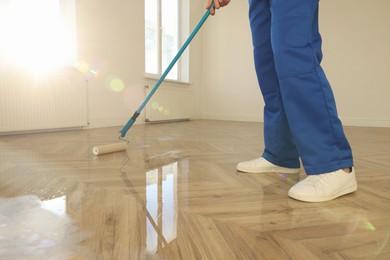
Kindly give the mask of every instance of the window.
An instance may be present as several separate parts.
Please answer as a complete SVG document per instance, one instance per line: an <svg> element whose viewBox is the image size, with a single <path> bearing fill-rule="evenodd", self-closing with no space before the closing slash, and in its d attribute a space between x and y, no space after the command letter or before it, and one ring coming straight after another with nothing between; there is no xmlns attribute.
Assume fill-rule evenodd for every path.
<svg viewBox="0 0 390 260"><path fill-rule="evenodd" d="M0 0L0 57L2 62L6 62L7 66L10 66L27 69L36 73L41 73L57 66L63 66L74 65L76 61L75 3L75 0Z"/></svg>
<svg viewBox="0 0 390 260"><path fill-rule="evenodd" d="M189 13L189 0L184 1L176 0L145 0L145 71L147 75L160 76L165 70L171 62L177 53L182 43L188 35ZM184 81L188 83L188 51L186 51L167 76L167 79Z"/></svg>

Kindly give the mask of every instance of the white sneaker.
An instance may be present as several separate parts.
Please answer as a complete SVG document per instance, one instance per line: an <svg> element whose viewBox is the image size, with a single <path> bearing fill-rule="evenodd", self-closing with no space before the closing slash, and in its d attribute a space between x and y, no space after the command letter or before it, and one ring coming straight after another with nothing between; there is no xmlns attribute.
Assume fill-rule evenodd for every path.
<svg viewBox="0 0 390 260"><path fill-rule="evenodd" d="M272 172L283 173L287 173L294 174L299 173L299 168L287 168L278 166L273 164L262 157L260 157L260 158L248 161L245 161L240 163L236 166L237 170L242 171L240 172L255 173L268 173Z"/></svg>
<svg viewBox="0 0 390 260"><path fill-rule="evenodd" d="M332 200L340 196L348 194L353 192L357 190L357 183L354 168L352 168L352 172L348 173L341 169L337 171L323 174L313 175L308 175L306 178L299 182L291 188L288 193L288 196L297 200L308 202L322 202Z"/></svg>

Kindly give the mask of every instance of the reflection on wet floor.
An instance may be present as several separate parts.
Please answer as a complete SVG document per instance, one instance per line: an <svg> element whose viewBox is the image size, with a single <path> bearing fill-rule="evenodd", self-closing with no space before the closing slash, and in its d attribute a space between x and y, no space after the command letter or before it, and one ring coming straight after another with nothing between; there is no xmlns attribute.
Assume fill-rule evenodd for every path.
<svg viewBox="0 0 390 260"><path fill-rule="evenodd" d="M145 170L138 176L143 176L143 180L136 179L144 183L144 192L139 192L130 181L128 176L133 172L126 173L128 160L122 155L115 154L116 159L111 156L112 161L121 162L116 173L109 176L99 176L96 181L90 180L86 182L73 183L68 187L58 191L50 187L60 182L62 178L58 176L50 176L33 173L40 183L30 186L23 180L24 174L11 180L18 188L12 192L25 190L26 195L13 194L17 196L0 199L0 218L3 214L11 218L1 217L0 222L0 256L9 257L15 255L27 257L47 257L51 255L51 251L56 250L61 256L75 256L74 252L63 249L58 244L66 243L66 247L77 248L83 252L89 252L95 243L99 243L107 237L107 232L100 233L98 228L113 225L111 232L116 232L118 222L127 221L123 218L137 220L127 226L136 234L144 234L134 240L144 239L145 248L133 248L134 252L144 251L148 255L157 255L160 250L176 238L177 228L177 180L179 171L181 181L188 176L188 160L176 161L178 152L158 154L145 158ZM138 210L130 209L126 213L122 211L122 203L129 203L137 205ZM117 238L115 234L111 234L113 241L105 245L107 251L111 251L110 247L115 247L114 242ZM80 171L79 178L86 181L85 172ZM20 228L8 230L13 225ZM46 167L49 165L41 161ZM34 234L33 229L39 232ZM70 166L64 163L64 167ZM97 188L91 186L102 186Z"/></svg>
<svg viewBox="0 0 390 260"><path fill-rule="evenodd" d="M47 210L59 216L65 216L67 212L66 213L67 207L66 200L66 196L62 196L62 197L51 199L52 200L41 201L40 204L42 208Z"/></svg>
<svg viewBox="0 0 390 260"><path fill-rule="evenodd" d="M176 238L177 230L177 209L176 205L177 201L176 195L177 189L177 182L178 162L176 162L150 171L146 173L146 208L153 219L147 219L146 226L147 224L147 251L151 253L158 253L158 249L166 245ZM161 236L158 235L159 232Z"/></svg>

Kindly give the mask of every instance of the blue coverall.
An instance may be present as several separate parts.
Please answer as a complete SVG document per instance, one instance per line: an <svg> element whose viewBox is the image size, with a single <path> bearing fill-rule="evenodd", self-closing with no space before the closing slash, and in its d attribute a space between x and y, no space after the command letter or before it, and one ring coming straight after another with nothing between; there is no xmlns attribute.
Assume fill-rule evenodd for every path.
<svg viewBox="0 0 390 260"><path fill-rule="evenodd" d="M300 166L299 158L300 158L307 174L318 174L330 172L353 166L352 152L337 114L335 100L330 85L320 64L322 59L321 45L322 41L318 27L318 14L319 0L249 0L249 14L254 52L255 67L261 91L265 102L264 113L264 132L265 148L263 157L272 163L283 167L296 168Z"/></svg>

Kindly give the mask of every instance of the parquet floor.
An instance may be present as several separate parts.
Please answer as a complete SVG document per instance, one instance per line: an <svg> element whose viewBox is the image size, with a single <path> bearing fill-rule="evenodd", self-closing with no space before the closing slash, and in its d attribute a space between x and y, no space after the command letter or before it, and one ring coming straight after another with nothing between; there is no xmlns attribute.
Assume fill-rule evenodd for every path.
<svg viewBox="0 0 390 260"><path fill-rule="evenodd" d="M128 151L97 157L92 155L92 146L116 142L119 128L113 128L5 136L0 136L0 259L223 259L390 259L390 128L345 127L346 132L354 151L359 187L357 192L326 203L304 203L287 198L287 191L304 173L299 175L267 174L246 174L236 172L235 165L240 161L259 157L262 147L262 124L201 120L188 122L154 125L135 125L128 133Z"/></svg>

